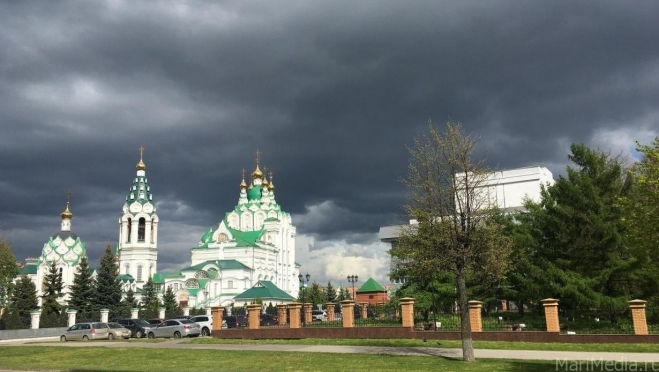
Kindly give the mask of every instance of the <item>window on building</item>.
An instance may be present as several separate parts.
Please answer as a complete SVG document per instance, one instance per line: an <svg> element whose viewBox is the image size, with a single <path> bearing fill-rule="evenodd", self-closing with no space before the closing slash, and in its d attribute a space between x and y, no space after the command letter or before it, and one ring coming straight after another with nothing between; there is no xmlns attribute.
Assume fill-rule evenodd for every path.
<svg viewBox="0 0 659 372"><path fill-rule="evenodd" d="M129 270L130 268L129 264L126 264L125 267L125 274L129 274Z"/></svg>
<svg viewBox="0 0 659 372"><path fill-rule="evenodd" d="M143 281L142 280L142 267L140 264L137 268L137 276L136 280L139 282Z"/></svg>
<svg viewBox="0 0 659 372"><path fill-rule="evenodd" d="M227 283L227 288L232 289L233 289L233 281L229 280Z"/></svg>
<svg viewBox="0 0 659 372"><path fill-rule="evenodd" d="M145 217L144 219L143 217L139 219L138 226L138 242L143 242L145 239Z"/></svg>
<svg viewBox="0 0 659 372"><path fill-rule="evenodd" d="M127 225L127 235L125 241L128 243L132 242L131 241L132 221L132 219L130 218L128 218Z"/></svg>

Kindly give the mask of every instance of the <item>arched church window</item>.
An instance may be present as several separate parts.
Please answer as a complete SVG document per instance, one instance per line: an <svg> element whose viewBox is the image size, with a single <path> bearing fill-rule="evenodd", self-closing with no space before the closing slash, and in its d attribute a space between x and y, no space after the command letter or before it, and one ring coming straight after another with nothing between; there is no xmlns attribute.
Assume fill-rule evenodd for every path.
<svg viewBox="0 0 659 372"><path fill-rule="evenodd" d="M197 280L195 279L187 279L185 283L186 288L199 288L199 284Z"/></svg>
<svg viewBox="0 0 659 372"><path fill-rule="evenodd" d="M208 273L206 271L200 270L195 273L195 278L199 278L208 279L209 277Z"/></svg>
<svg viewBox="0 0 659 372"><path fill-rule="evenodd" d="M140 264L137 268L137 276L136 280L139 282L143 281L142 280L142 267Z"/></svg>
<svg viewBox="0 0 659 372"><path fill-rule="evenodd" d="M125 267L125 274L129 274L130 265L128 264L126 264Z"/></svg>
<svg viewBox="0 0 659 372"><path fill-rule="evenodd" d="M138 242L143 242L145 238L145 218L143 217L139 219L138 226Z"/></svg>
<svg viewBox="0 0 659 372"><path fill-rule="evenodd" d="M128 218L127 223L127 231L126 242L129 243L131 242L132 220L131 218Z"/></svg>

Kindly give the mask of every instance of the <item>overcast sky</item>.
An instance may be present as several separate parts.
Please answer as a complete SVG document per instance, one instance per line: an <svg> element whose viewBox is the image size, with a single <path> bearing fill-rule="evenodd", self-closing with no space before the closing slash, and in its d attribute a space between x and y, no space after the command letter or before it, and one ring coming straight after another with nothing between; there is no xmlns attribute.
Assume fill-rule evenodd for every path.
<svg viewBox="0 0 659 372"><path fill-rule="evenodd" d="M184 267L190 261L189 249L238 202L241 169L254 170L254 150L262 151L262 164L275 171L276 198L298 227L297 258L314 281L339 283L352 274L387 282L387 246L377 240L378 227L399 222L405 192L397 180L406 173L408 154L405 147L430 119L441 124L451 117L482 136L479 149L499 169L536 165L548 167L556 177L565 170L569 145L575 141L616 153L631 153L636 139L647 143L659 133L659 1L484 1L134 1L4 2L0 3L0 233L11 241L18 260L38 256L48 237L59 230L66 189L71 188L72 229L85 242L94 267L107 242L117 242L118 220L143 144L147 174L159 214L159 271Z"/></svg>

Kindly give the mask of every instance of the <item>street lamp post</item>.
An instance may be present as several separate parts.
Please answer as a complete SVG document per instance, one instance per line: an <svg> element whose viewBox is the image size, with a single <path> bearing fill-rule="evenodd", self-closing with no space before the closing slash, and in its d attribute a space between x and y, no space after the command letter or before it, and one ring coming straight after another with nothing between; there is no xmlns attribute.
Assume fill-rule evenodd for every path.
<svg viewBox="0 0 659 372"><path fill-rule="evenodd" d="M304 327L306 320L305 300L306 292L305 288L310 279L310 275L308 273L304 276L301 274L297 275L300 283L300 289L302 292L302 323Z"/></svg>
<svg viewBox="0 0 659 372"><path fill-rule="evenodd" d="M352 284L352 296L353 301L356 301L356 299L355 284L358 280L358 276L356 275L350 275L347 277L348 281Z"/></svg>

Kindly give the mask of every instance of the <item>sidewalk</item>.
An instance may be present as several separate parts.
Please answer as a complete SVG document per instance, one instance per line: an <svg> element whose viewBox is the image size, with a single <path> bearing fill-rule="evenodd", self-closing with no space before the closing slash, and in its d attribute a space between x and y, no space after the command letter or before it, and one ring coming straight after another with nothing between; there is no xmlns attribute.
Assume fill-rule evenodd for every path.
<svg viewBox="0 0 659 372"><path fill-rule="evenodd" d="M86 342L45 342L35 343L35 339L28 339L2 343L0 346L18 346L30 342L29 346L76 347L94 347L123 348L127 347L148 348L196 349L213 350L248 351L303 352L381 354L420 356L436 356L461 359L462 355L461 349L436 348L424 347L384 347L362 346L310 345L287 345L283 344L263 345L235 344L185 344L186 340L173 340L157 343L148 343L136 341L120 342L106 342L102 341ZM645 363L659 363L659 353L592 352L547 351L512 350L475 349L475 358L480 359L545 360L555 361L566 360L570 361L581 360L606 360Z"/></svg>

